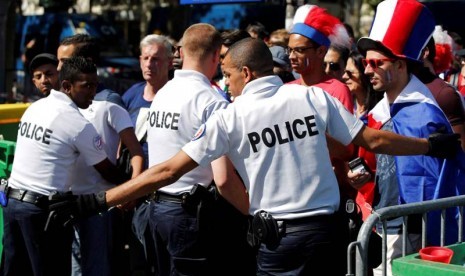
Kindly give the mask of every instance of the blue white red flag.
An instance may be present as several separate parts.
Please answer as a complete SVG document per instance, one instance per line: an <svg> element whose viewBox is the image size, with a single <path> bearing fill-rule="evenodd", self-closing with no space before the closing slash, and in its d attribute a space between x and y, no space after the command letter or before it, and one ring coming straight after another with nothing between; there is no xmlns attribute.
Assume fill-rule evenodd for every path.
<svg viewBox="0 0 465 276"><path fill-rule="evenodd" d="M399 188L399 204L419 202L463 194L465 185L465 154L458 148L459 153L456 158L447 160L423 155L411 156L395 156ZM395 100L392 105L389 105L386 95L369 114L368 126L379 129L391 118L393 125L393 131L399 134L413 137L426 138L432 133L442 130L451 133L452 129L446 117L437 104L428 88L413 75L411 80L401 93ZM440 212L431 212L428 217L428 235L427 239L429 244L439 244ZM456 215L458 210L454 208L447 211L446 221L447 225L446 240L447 244L455 242L458 236Z"/></svg>

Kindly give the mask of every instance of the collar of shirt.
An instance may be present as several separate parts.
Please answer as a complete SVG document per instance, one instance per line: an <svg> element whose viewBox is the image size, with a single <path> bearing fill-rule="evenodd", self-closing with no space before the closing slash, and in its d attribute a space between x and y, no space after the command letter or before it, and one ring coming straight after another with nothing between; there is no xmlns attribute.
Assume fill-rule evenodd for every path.
<svg viewBox="0 0 465 276"><path fill-rule="evenodd" d="M76 104L63 92L52 89L50 94L47 98L53 99L63 102L76 109L77 111L78 109L78 108Z"/></svg>
<svg viewBox="0 0 465 276"><path fill-rule="evenodd" d="M208 85L210 85L210 81L206 76L199 72L194 70L187 70L183 69L181 70L175 70L174 74L174 78L185 78L196 79L200 81L204 82Z"/></svg>
<svg viewBox="0 0 465 276"><path fill-rule="evenodd" d="M246 84L242 92L242 95L251 94L257 94L263 91L265 92L269 92L272 88L269 87L276 87L276 89L283 85L283 83L281 79L277 76L273 75L270 76L262 77L254 80Z"/></svg>

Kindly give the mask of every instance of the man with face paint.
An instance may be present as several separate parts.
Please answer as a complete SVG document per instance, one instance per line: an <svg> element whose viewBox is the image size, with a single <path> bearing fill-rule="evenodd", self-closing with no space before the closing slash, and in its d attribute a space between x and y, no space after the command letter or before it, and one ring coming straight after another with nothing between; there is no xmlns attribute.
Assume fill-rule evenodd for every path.
<svg viewBox="0 0 465 276"><path fill-rule="evenodd" d="M451 133L452 129L448 120L437 104L429 89L411 73L413 68L421 62L422 50L429 40L434 30L435 24L433 15L428 9L417 1L407 0L385 0L378 5L377 12L369 37L363 37L357 42L358 49L366 58L362 61L365 67L365 73L369 78L374 90L384 94L384 98L369 112L368 126L409 136L421 138L438 131ZM420 202L463 193L464 172L460 168L459 160L447 160L424 156L393 156L385 154L376 154L377 167L374 179L378 194L372 205L374 210L385 207L406 203ZM387 221L387 229L383 229L381 223L377 225L377 233L387 232L387 275L391 275L391 260L402 255L402 218ZM419 251L421 240L421 216L409 216L409 224L406 245L407 254ZM430 213L428 217L427 230L427 244L439 244L439 231L440 215ZM454 220L454 214L447 214L446 244L454 243L457 236L457 224ZM354 187L361 187L371 176L367 173L359 173L351 179ZM383 271L382 265L374 270L375 275L380 275Z"/></svg>
<svg viewBox="0 0 465 276"><path fill-rule="evenodd" d="M340 101L346 107L349 112L353 112L353 100L349 90L345 84L325 72L324 58L330 46L348 48L350 47L348 34L342 23L335 17L326 12L324 9L314 5L306 5L300 7L296 12L294 19L293 26L290 32L288 47L288 52L293 70L302 77L290 83L300 84L306 86L316 86L321 88Z"/></svg>

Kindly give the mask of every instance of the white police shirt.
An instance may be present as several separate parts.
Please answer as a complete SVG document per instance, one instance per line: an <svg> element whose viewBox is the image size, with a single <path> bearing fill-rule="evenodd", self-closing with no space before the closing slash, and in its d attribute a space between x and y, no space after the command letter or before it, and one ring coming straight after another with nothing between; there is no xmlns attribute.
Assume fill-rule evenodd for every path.
<svg viewBox="0 0 465 276"><path fill-rule="evenodd" d="M225 108L229 103L212 88L209 79L199 72L190 70L176 70L174 78L165 85L156 95L151 105L148 119L149 121L147 136L149 155L149 165L151 166L166 161L177 153L185 144L191 140L197 130L211 115L216 110ZM189 191L195 183L207 186L211 183L213 176L210 164L206 166L197 168L186 174L173 184L159 190L163 192L175 195Z"/></svg>
<svg viewBox="0 0 465 276"><path fill-rule="evenodd" d="M89 166L95 165L105 159L106 155L103 149L102 139L90 122L85 119L79 112L78 108L70 98L62 92L52 90L49 96L33 103L25 112L22 117L19 125L15 155L12 171L9 181L9 185L14 188L27 190L46 195L53 191L65 192L70 189L72 176L77 158L81 155Z"/></svg>
<svg viewBox="0 0 465 276"><path fill-rule="evenodd" d="M296 85L284 85L278 76L268 76L252 81L246 85L241 96L236 98L234 103L224 110L217 111L201 128L191 142L181 149L201 166L208 166L212 160L226 154L230 158L243 180L249 193L251 215L260 210L266 210L279 219L291 219L324 214L333 214L339 207L339 188L331 164L325 136L325 131L345 145L350 143L363 126L363 123L347 111L340 102L319 88Z"/></svg>
<svg viewBox="0 0 465 276"><path fill-rule="evenodd" d="M119 133L125 129L133 126L129 113L122 107L114 103L104 100L94 100L91 105L86 109L79 109L82 115L91 122L102 138L103 144L103 148L107 155L109 160L116 165L116 157L120 138ZM92 166L86 164L84 156L80 156L77 161L76 166L77 173L73 175L71 190L76 194L94 193L102 190L106 190L116 185L105 180L99 172Z"/></svg>

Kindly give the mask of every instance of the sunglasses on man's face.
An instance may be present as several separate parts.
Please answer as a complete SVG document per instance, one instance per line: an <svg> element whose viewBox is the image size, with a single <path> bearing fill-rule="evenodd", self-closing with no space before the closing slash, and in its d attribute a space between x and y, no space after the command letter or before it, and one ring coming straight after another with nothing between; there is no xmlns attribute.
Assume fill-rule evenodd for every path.
<svg viewBox="0 0 465 276"><path fill-rule="evenodd" d="M369 64L372 69L376 69L384 64L385 60L386 61L394 62L395 60L396 59L386 58L382 58L380 59L362 59L362 63L365 68L366 68Z"/></svg>
<svg viewBox="0 0 465 276"><path fill-rule="evenodd" d="M329 64L329 70L332 71L339 71L341 68L339 63L329 62L330 63L324 62L323 64L325 68L327 68Z"/></svg>

